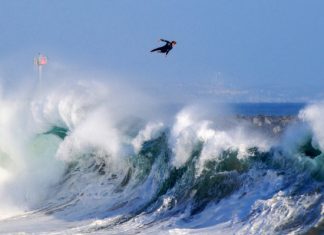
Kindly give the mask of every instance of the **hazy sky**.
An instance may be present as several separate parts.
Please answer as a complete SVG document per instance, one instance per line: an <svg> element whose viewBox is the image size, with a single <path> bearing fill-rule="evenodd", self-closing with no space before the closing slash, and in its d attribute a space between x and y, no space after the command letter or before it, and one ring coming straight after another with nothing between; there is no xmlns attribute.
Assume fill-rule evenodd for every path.
<svg viewBox="0 0 324 235"><path fill-rule="evenodd" d="M98 70L121 75L122 79L139 83L148 88L168 95L195 98L207 97L219 101L305 101L324 98L324 0L318 0L182 0L64 0L59 1L47 0L0 0L0 67L4 75L0 78L9 80L13 67L7 64L16 64L30 74L31 60L36 53L42 52L48 55L51 63L58 62L88 70ZM162 45L160 37L179 42L166 59L163 55L148 52L153 48Z"/></svg>

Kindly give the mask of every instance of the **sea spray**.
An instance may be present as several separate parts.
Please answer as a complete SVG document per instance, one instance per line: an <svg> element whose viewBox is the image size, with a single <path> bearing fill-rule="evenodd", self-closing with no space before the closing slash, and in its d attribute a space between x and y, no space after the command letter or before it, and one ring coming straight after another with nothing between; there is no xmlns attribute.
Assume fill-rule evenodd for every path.
<svg viewBox="0 0 324 235"><path fill-rule="evenodd" d="M222 110L206 111L201 107L185 106L165 121L139 96L130 95L121 88L116 90L105 83L80 81L67 87L47 87L47 91L36 97L1 98L0 105L0 215L9 219L0 221L1 232L60 233L115 233L157 232L162 233L177 232L214 234L216 230L226 233L248 234L271 233L303 233L322 222L323 188L322 122L321 118L322 106L315 104L302 111L298 120L280 135L270 135L257 125L235 117L228 118L228 113L221 118ZM40 221L46 221L42 226L38 226ZM7 217L20 214L20 217Z"/></svg>

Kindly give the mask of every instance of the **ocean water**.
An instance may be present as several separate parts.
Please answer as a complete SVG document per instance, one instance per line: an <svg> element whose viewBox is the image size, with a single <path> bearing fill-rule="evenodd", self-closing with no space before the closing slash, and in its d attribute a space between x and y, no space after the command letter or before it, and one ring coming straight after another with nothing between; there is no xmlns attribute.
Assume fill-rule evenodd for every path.
<svg viewBox="0 0 324 235"><path fill-rule="evenodd" d="M272 116L297 116L300 111L301 110L307 106L307 104L305 103L238 103L234 104L229 104L233 109L234 113L238 115L255 116L259 115Z"/></svg>
<svg viewBox="0 0 324 235"><path fill-rule="evenodd" d="M324 107L323 103L305 104L229 104L207 109L196 105L187 105L169 113L161 112L151 99L135 92L113 89L107 85L94 82L80 82L64 88L49 87L39 92L29 92L0 97L0 234L308 234L323 234L324 191L324 123L323 119ZM256 122L254 118L260 115L277 117L276 119L266 118ZM275 132L281 124L285 127L276 135L269 134L269 130ZM290 120L282 116L294 116ZM237 115L248 117L237 119Z"/></svg>

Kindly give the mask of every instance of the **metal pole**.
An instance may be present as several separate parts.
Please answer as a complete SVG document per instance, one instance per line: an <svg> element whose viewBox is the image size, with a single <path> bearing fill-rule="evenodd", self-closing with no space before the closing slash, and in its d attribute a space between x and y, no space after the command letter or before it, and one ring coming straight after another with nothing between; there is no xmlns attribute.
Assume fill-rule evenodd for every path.
<svg viewBox="0 0 324 235"><path fill-rule="evenodd" d="M40 93L42 89L42 65L38 65L38 89Z"/></svg>

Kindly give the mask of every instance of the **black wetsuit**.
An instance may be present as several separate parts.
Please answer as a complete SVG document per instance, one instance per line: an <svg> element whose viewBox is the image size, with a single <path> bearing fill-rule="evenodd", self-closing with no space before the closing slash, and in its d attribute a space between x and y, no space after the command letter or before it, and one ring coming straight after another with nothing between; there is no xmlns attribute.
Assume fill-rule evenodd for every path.
<svg viewBox="0 0 324 235"><path fill-rule="evenodd" d="M167 43L164 46L156 48L150 51L152 52L157 51L161 53L166 53L166 56L170 51L170 49L171 51L173 47L172 42L162 39L160 40Z"/></svg>

